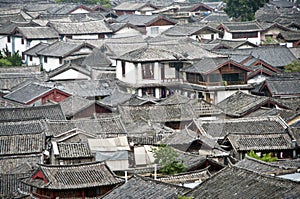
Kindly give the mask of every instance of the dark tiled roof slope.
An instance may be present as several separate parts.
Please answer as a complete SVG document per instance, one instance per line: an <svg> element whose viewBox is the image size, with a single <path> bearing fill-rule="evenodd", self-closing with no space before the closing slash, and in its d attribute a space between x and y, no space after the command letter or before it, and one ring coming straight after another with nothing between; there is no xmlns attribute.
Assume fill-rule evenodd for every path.
<svg viewBox="0 0 300 199"><path fill-rule="evenodd" d="M164 199L178 198L178 195L183 195L186 191L187 193L188 189L183 187L165 183L148 178L138 176L134 176L128 180L128 182L111 191L111 192L104 196L103 199L112 199L135 198L145 198L149 199L166 198Z"/></svg>
<svg viewBox="0 0 300 199"><path fill-rule="evenodd" d="M31 107L13 108L0 108L0 121L13 121L32 120L40 119L59 120L65 120L65 117L63 113L59 104L58 104L53 105L35 106Z"/></svg>
<svg viewBox="0 0 300 199"><path fill-rule="evenodd" d="M194 199L211 198L217 198L236 199L241 198L246 199L261 198L259 199L276 198L300 198L300 188L299 183L293 182L288 180L284 180L274 177L267 176L263 175L243 169L235 167L231 168L227 167L216 174L195 188L185 196L189 197L193 197Z"/></svg>

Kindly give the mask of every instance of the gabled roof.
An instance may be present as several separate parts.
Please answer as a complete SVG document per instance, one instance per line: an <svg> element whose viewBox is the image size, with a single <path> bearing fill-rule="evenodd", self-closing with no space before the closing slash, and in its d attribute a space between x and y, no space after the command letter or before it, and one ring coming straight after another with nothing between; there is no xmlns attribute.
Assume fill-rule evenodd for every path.
<svg viewBox="0 0 300 199"><path fill-rule="evenodd" d="M214 12L203 18L201 21L206 22L224 22L229 21L229 15L228 17L227 13L219 11L220 12Z"/></svg>
<svg viewBox="0 0 300 199"><path fill-rule="evenodd" d="M40 43L36 45L31 48L27 49L29 50L24 51L24 54L31 56L38 56L37 53L39 52L50 45L51 44L41 42Z"/></svg>
<svg viewBox="0 0 300 199"><path fill-rule="evenodd" d="M45 147L45 134L43 133L39 133L35 134L27 134L21 135L23 134L15 135L4 135L0 136L0 143L4 143L0 145L0 156L18 155L27 154L34 154L39 153L41 154Z"/></svg>
<svg viewBox="0 0 300 199"><path fill-rule="evenodd" d="M154 9L155 10L158 8L154 5L150 3L146 2L147 3L141 2L122 2L122 3L114 7L113 10L120 11L136 11L140 10L145 7L150 7Z"/></svg>
<svg viewBox="0 0 300 199"><path fill-rule="evenodd" d="M61 41L57 41L42 49L41 51L37 52L37 55L53 57L62 57L62 58L66 57L71 54L83 48L88 48L92 49L95 47L87 43L74 43Z"/></svg>
<svg viewBox="0 0 300 199"><path fill-rule="evenodd" d="M184 195L188 197L193 197L194 199L211 198L242 198L246 199L257 198L296 198L300 197L300 188L299 183L293 182L289 180L285 180L275 177L268 176L260 174L244 169L236 167L226 167L193 189L188 193Z"/></svg>
<svg viewBox="0 0 300 199"><path fill-rule="evenodd" d="M15 173L22 172L22 169L24 169L24 164L37 165L35 164L40 163L41 159L41 153L35 153L33 154L21 154L17 155L1 156L0 161L0 174L10 174ZM23 165L23 167L20 166Z"/></svg>
<svg viewBox="0 0 300 199"><path fill-rule="evenodd" d="M245 158L234 165L236 167L252 171L257 173L266 174L273 174L278 175L282 173L294 173L297 169L297 167L289 166L283 166L274 162L267 162L249 157L250 156L246 156Z"/></svg>
<svg viewBox="0 0 300 199"><path fill-rule="evenodd" d="M113 107L111 108L117 107L117 105L121 104L128 100L132 97L132 94L126 93L128 92L123 92L118 89L114 89L111 95L110 95L106 97L100 101L98 102L101 104L102 104L106 106Z"/></svg>
<svg viewBox="0 0 300 199"><path fill-rule="evenodd" d="M59 35L53 28L49 27L17 27L15 31L19 32L16 34L20 34L27 39L59 39Z"/></svg>
<svg viewBox="0 0 300 199"><path fill-rule="evenodd" d="M54 6L47 9L48 13L60 15L70 14L77 9L82 9L86 10L90 12L92 11L92 9L86 6L77 4L67 3L69 4L57 4Z"/></svg>
<svg viewBox="0 0 300 199"><path fill-rule="evenodd" d="M108 79L105 79L101 80L80 80L72 81L60 82L58 86L59 86L59 88L73 95L76 95L82 97L91 97L106 96L110 95L115 88L116 88L116 84L114 80Z"/></svg>
<svg viewBox="0 0 300 199"><path fill-rule="evenodd" d="M218 29L222 28L222 27L226 29L229 32L233 32L231 33L238 32L246 32L261 31L262 29L256 21L251 21L247 22L224 22L220 25L219 25Z"/></svg>
<svg viewBox="0 0 300 199"><path fill-rule="evenodd" d="M278 38L282 38L287 41L299 41L300 39L300 31L284 31L280 32L277 38L280 37Z"/></svg>
<svg viewBox="0 0 300 199"><path fill-rule="evenodd" d="M86 57L85 58L81 64L83 66L85 66L93 68L101 68L105 69L109 67L110 68L112 68L112 63L104 53L103 54L99 48L94 48L92 52Z"/></svg>
<svg viewBox="0 0 300 199"><path fill-rule="evenodd" d="M77 80L87 80L91 79L90 75L91 77L90 71L85 68L85 67L77 65L72 63L72 61L68 61L70 62L65 63L61 66L60 66L49 72L48 73L48 77L50 80L54 80L59 81L60 79L67 80L67 78L70 78L72 80L76 79ZM68 73L68 71L73 71L70 73L74 76L64 77L63 73ZM74 72L78 74L75 76ZM62 75L63 77L60 76Z"/></svg>
<svg viewBox="0 0 300 199"><path fill-rule="evenodd" d="M278 96L299 96L300 92L300 87L298 86L300 81L300 79L299 74L295 73L291 73L293 74L285 74L279 75L281 74L266 79L264 83L258 87L259 91L257 92L263 92L261 91L265 88L270 92L273 97Z"/></svg>
<svg viewBox="0 0 300 199"><path fill-rule="evenodd" d="M288 109L290 108L286 106L278 101L274 99L269 97L247 94L241 91L238 91L228 97L217 104L227 115L235 117L242 117L266 105L272 104L281 108L285 108Z"/></svg>
<svg viewBox="0 0 300 199"><path fill-rule="evenodd" d="M31 21L29 22L25 21L27 22L10 22L6 24L4 24L1 26L0 27L0 35L9 35L13 33L16 29L18 27L27 27L38 26L36 27L40 26L35 23Z"/></svg>
<svg viewBox="0 0 300 199"><path fill-rule="evenodd" d="M176 23L176 22L172 20L167 17L160 15L139 15L131 14L129 15L123 15L119 16L116 20L119 22L125 23L129 23L136 26L141 27L149 26L153 23L159 20L163 20L168 22L170 26L171 25L175 25Z"/></svg>
<svg viewBox="0 0 300 199"><path fill-rule="evenodd" d="M158 198L176 198L180 195L182 195L188 191L190 189L184 187L170 184L158 181L159 180L153 180L153 179L135 175L129 179L128 182L116 188L104 196L103 199L119 199L132 197L141 198L157 199Z"/></svg>
<svg viewBox="0 0 300 199"><path fill-rule="evenodd" d="M65 117L63 113L59 104L55 104L53 105L33 106L32 107L12 108L0 108L0 121L19 121L37 119L61 120L65 120Z"/></svg>
<svg viewBox="0 0 300 199"><path fill-rule="evenodd" d="M64 135L73 130L80 130L84 132L88 133L92 135L104 138L107 137L116 137L119 135L125 135L127 132L119 116L109 116L105 117L96 119L84 119L67 121L65 120L60 120L48 121L48 134L52 135L55 137L59 137Z"/></svg>
<svg viewBox="0 0 300 199"><path fill-rule="evenodd" d="M14 121L0 122L0 136L11 136L23 134L23 135L32 134L37 134L41 133L45 131L45 124L40 120L29 120L27 121Z"/></svg>
<svg viewBox="0 0 300 199"><path fill-rule="evenodd" d="M201 34L202 30L205 34L208 31L215 33L220 33L220 31L204 23L202 24L197 23L199 24L178 24L174 26L163 32L164 35L173 36L189 36Z"/></svg>
<svg viewBox="0 0 300 199"><path fill-rule="evenodd" d="M83 110L96 103L94 100L90 100L77 96L70 96L59 103L61 106L62 110L64 113L66 117L71 117Z"/></svg>
<svg viewBox="0 0 300 199"><path fill-rule="evenodd" d="M285 132L287 130L288 126L280 117L276 116L271 116L265 117L257 117L233 119L229 119L213 121L202 121L201 119L193 120L201 134L209 137L216 138L222 138L228 134L236 132L256 134L276 134Z"/></svg>
<svg viewBox="0 0 300 199"><path fill-rule="evenodd" d="M230 49L236 49L245 45L253 47L258 47L258 46L248 41L247 41L229 40L217 39L205 44L202 45L209 50L215 50L220 48L223 49L225 48Z"/></svg>
<svg viewBox="0 0 300 199"><path fill-rule="evenodd" d="M27 104L40 97L54 90L59 90L59 89L52 87L48 86L33 82L29 82L29 83L14 90L4 96L2 96L6 99L17 102L23 104ZM66 93L64 93L67 95L70 95Z"/></svg>
<svg viewBox="0 0 300 199"><path fill-rule="evenodd" d="M30 178L24 179L23 181L24 183L34 187L48 189L69 189L90 188L111 185L116 185L123 182L123 180L115 176L109 169L105 163L97 162L93 162L89 163L73 165L39 165L39 167L35 174ZM34 176L39 171L43 174L42 178L49 182L46 182L42 179Z"/></svg>
<svg viewBox="0 0 300 199"><path fill-rule="evenodd" d="M137 122L141 120L148 120L154 122L177 122L191 120L195 117L196 117L194 111L193 113L193 109L192 104L170 104L168 105L161 105L143 106L118 105L118 109L124 122L126 123Z"/></svg>
<svg viewBox="0 0 300 199"><path fill-rule="evenodd" d="M93 34L108 33L112 33L112 31L109 27L104 20L99 20L97 21L75 22L70 23L60 22L50 22L50 27L52 27L61 35L76 35Z"/></svg>
<svg viewBox="0 0 300 199"><path fill-rule="evenodd" d="M288 133L287 132L283 133L263 134L251 134L251 132L247 133L242 132L244 133L229 133L229 134L225 136L224 140L228 140L231 144L232 147L237 151L247 151L247 152L251 150L258 151L282 150L292 150L293 148L291 144L292 143L292 139Z"/></svg>
<svg viewBox="0 0 300 199"><path fill-rule="evenodd" d="M65 159L82 158L89 158L93 157L91 153L90 149L87 143L57 143L58 153L59 151L59 153L57 158L61 159Z"/></svg>
<svg viewBox="0 0 300 199"><path fill-rule="evenodd" d="M224 57L221 57L217 58L204 58L201 60L185 68L181 69L181 71L191 73L204 74L208 74L217 70L225 65L229 63L233 66L237 67L243 70L248 72L251 71L251 70L241 64L234 61L230 59Z"/></svg>
<svg viewBox="0 0 300 199"><path fill-rule="evenodd" d="M273 67L283 67L288 64L297 59L286 46L267 46L263 47L246 49L223 50L217 50L223 54L238 55L252 55L252 56L260 59L269 64Z"/></svg>
<svg viewBox="0 0 300 199"><path fill-rule="evenodd" d="M182 59L184 59L185 58L181 55L175 52L165 50L161 49L154 48L149 46L145 47L143 47L133 51L127 53L118 58L118 59L127 61L136 62L147 62L163 61L174 61Z"/></svg>

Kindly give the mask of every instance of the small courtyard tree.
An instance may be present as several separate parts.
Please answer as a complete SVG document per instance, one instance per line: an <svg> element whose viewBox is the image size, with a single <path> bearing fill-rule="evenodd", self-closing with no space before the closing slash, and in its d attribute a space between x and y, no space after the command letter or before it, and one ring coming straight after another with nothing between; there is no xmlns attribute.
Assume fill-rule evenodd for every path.
<svg viewBox="0 0 300 199"><path fill-rule="evenodd" d="M153 148L154 157L155 159L155 163L159 164L161 167L160 171L164 174L176 174L182 172L184 172L186 169L181 160L178 160L178 154L173 148L169 146L162 145L157 148Z"/></svg>

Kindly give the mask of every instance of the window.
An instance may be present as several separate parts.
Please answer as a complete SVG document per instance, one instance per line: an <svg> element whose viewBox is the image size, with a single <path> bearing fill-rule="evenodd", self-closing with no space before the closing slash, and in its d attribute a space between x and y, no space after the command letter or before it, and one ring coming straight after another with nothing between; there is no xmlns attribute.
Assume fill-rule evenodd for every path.
<svg viewBox="0 0 300 199"><path fill-rule="evenodd" d="M63 61L62 58L59 58L59 64L62 64Z"/></svg>
<svg viewBox="0 0 300 199"><path fill-rule="evenodd" d="M47 58L48 57L44 56L44 63L47 63Z"/></svg>
<svg viewBox="0 0 300 199"><path fill-rule="evenodd" d="M11 41L11 40L10 36L7 36L7 43L10 43Z"/></svg>
<svg viewBox="0 0 300 199"><path fill-rule="evenodd" d="M145 79L154 79L154 63L143 63L142 66L142 78Z"/></svg>
<svg viewBox="0 0 300 199"><path fill-rule="evenodd" d="M159 27L151 27L151 28L150 31L151 29L151 34L159 34Z"/></svg>
<svg viewBox="0 0 300 199"><path fill-rule="evenodd" d="M220 82L221 81L220 78L220 74L209 74L209 78L210 82Z"/></svg>
<svg viewBox="0 0 300 199"><path fill-rule="evenodd" d="M123 61L121 62L122 72L122 77L125 77L126 72L125 68L126 70L125 66L125 62Z"/></svg>
<svg viewBox="0 0 300 199"><path fill-rule="evenodd" d="M24 38L21 38L21 43L23 46L24 42Z"/></svg>
<svg viewBox="0 0 300 199"><path fill-rule="evenodd" d="M23 51L22 53L22 57L21 55L23 61L24 59L25 61L25 55Z"/></svg>
<svg viewBox="0 0 300 199"><path fill-rule="evenodd" d="M254 38L258 37L258 32L243 32L239 33L232 33L232 37L233 39L244 38Z"/></svg>
<svg viewBox="0 0 300 199"><path fill-rule="evenodd" d="M33 59L33 57L31 56L29 56L29 60L32 61Z"/></svg>

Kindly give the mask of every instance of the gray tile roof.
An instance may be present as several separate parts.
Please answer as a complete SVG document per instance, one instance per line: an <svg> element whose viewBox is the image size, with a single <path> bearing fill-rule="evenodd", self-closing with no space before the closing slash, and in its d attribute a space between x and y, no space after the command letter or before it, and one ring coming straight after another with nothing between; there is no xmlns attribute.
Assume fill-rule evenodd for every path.
<svg viewBox="0 0 300 199"><path fill-rule="evenodd" d="M59 120L65 120L65 117L63 113L59 104L55 104L53 105L34 106L30 107L12 108L0 108L0 121L16 121L40 119Z"/></svg>
<svg viewBox="0 0 300 199"><path fill-rule="evenodd" d="M291 145L292 138L290 136L287 132L283 133L263 134L251 134L251 132L247 133L242 132L244 133L229 133L224 139L224 140L228 139L232 146L238 151L247 151L247 152L251 150L258 151L283 150L291 150L293 149Z"/></svg>
<svg viewBox="0 0 300 199"><path fill-rule="evenodd" d="M45 48L49 46L49 44L47 43L42 43L42 42L34 46L33 47L28 49L29 50L24 51L24 54L32 56L39 56L36 54Z"/></svg>
<svg viewBox="0 0 300 199"><path fill-rule="evenodd" d="M99 20L97 21L75 22L71 23L57 22L59 23L53 22L51 22L50 26L54 28L60 35L76 35L93 34L108 33L112 33L112 31L109 27L104 20Z"/></svg>
<svg viewBox="0 0 300 199"><path fill-rule="evenodd" d="M53 189L67 189L90 188L111 185L116 185L121 183L125 181L117 177L111 172L105 163L97 162L88 163L75 165L39 165L38 170L41 170L43 174L49 182L47 183L43 182L39 179L28 178L23 180L24 183L33 186L40 188Z"/></svg>
<svg viewBox="0 0 300 199"><path fill-rule="evenodd" d="M72 53L85 47L86 47L91 49L95 47L91 45L86 43L74 43L61 41L57 41L37 52L38 55L53 57L63 57L67 56Z"/></svg>
<svg viewBox="0 0 300 199"><path fill-rule="evenodd" d="M219 26L222 26L228 30L230 32L248 32L257 31L261 31L262 29L256 21L250 21L248 22L224 22Z"/></svg>
<svg viewBox="0 0 300 199"><path fill-rule="evenodd" d="M218 52L220 52L224 54L233 55L252 55L252 56L260 59L267 63L273 67L275 67L279 68L284 66L292 62L292 61L297 59L291 51L287 48L283 46L265 46L267 47L252 48L248 49L244 49L224 50L218 50Z"/></svg>
<svg viewBox="0 0 300 199"><path fill-rule="evenodd" d="M285 132L288 126L280 117L276 116L271 116L267 117L254 117L248 118L230 119L214 121L205 122L200 120L194 120L197 127L202 135L210 136L213 138L222 138L228 134L236 132L256 134L274 134L281 133Z"/></svg>
<svg viewBox="0 0 300 199"><path fill-rule="evenodd" d="M17 102L22 104L26 104L51 91L53 88L51 87L39 84L40 83L28 82L30 83L23 85L25 86L20 87L17 89L12 91L4 96L2 96L6 99Z"/></svg>
<svg viewBox="0 0 300 199"><path fill-rule="evenodd" d="M82 65L85 66L93 68L101 68L105 69L107 67L111 67L112 63L104 53L102 53L100 49L96 48L94 48L92 53L90 54L83 60Z"/></svg>
<svg viewBox="0 0 300 199"><path fill-rule="evenodd" d="M212 58L204 58L201 60L185 68L181 69L181 71L191 73L203 74L207 74L216 70L220 67L229 62L233 65L234 65L242 69L243 70L250 71L252 71L241 64L240 64L230 59L223 57L216 57Z"/></svg>
<svg viewBox="0 0 300 199"><path fill-rule="evenodd" d="M170 21L170 23L175 25L176 23L176 22L166 17L158 15L139 15L131 14L129 15L122 15L120 16L116 19L118 22L127 23L140 27L144 27L147 26L153 22L161 18L166 19L164 20Z"/></svg>
<svg viewBox="0 0 300 199"><path fill-rule="evenodd" d="M127 134L127 132L119 116L116 116L112 115L114 116L109 116L101 118L95 119L85 119L66 121L48 121L48 134L55 136L53 137L58 137L67 132L75 129L80 130L99 137L99 138L114 137L121 135Z"/></svg>
<svg viewBox="0 0 300 199"><path fill-rule="evenodd" d="M109 96L116 87L116 83L114 80L108 79L104 79L106 80L80 80L74 81L60 82L58 87L63 90L74 95L76 95L82 97L95 97L102 96L100 97Z"/></svg>
<svg viewBox="0 0 300 199"><path fill-rule="evenodd" d="M122 55L119 59L133 62L147 62L163 61L174 61L183 59L185 58L181 55L175 52L165 50L151 47L149 46L145 47L143 47L127 53Z"/></svg>
<svg viewBox="0 0 300 199"><path fill-rule="evenodd" d="M94 100L89 100L81 97L75 96L70 96L59 103L61 106L62 110L66 117L70 117L92 105L96 103L95 102Z"/></svg>
<svg viewBox="0 0 300 199"><path fill-rule="evenodd" d="M215 33L219 33L219 30L216 29L204 23L203 24L197 23L199 24L178 24L174 26L163 32L164 35L173 36L185 36L198 35L200 31L200 34L202 30L204 32L207 31L211 31Z"/></svg>
<svg viewBox="0 0 300 199"><path fill-rule="evenodd" d="M182 195L188 191L190 189L184 187L170 184L161 182L153 179L135 175L129 179L127 183L124 184L113 190L103 197L103 199L113 199L132 198L130 197L139 198L150 198L148 199L164 198L169 199L178 197L178 195Z"/></svg>
<svg viewBox="0 0 300 199"><path fill-rule="evenodd" d="M229 16L224 12L214 12L210 14L202 19L201 21L208 22L206 21L211 22L221 22L219 23L229 21Z"/></svg>
<svg viewBox="0 0 300 199"><path fill-rule="evenodd" d="M269 78L265 80L265 82L260 85L257 86L256 92L260 92L259 90L265 87L266 88L270 91L272 96L274 97L279 96L296 96L300 94L300 87L298 86L300 81L300 77L298 73L289 73L285 74L279 74L275 76Z"/></svg>
<svg viewBox="0 0 300 199"><path fill-rule="evenodd" d="M265 106L271 103L280 107L288 109L290 107L286 107L286 106L275 99L269 97L247 94L241 91L238 91L228 97L217 104L217 106L221 108L227 115L235 117L242 117L256 110L261 107Z"/></svg>
<svg viewBox="0 0 300 199"><path fill-rule="evenodd" d="M40 133L38 134L10 135L2 135L0 138L0 144L1 142L0 149L0 156L18 155L25 154L34 154L39 153L41 154L45 147L45 135L44 133Z"/></svg>
<svg viewBox="0 0 300 199"><path fill-rule="evenodd" d="M119 89L115 89L110 96L105 97L105 98L100 101L99 102L99 103L113 108L113 107L117 107L117 105L122 104L126 101L130 99L132 95L128 93L120 91Z"/></svg>
<svg viewBox="0 0 300 199"><path fill-rule="evenodd" d="M207 169L202 169L204 170L199 170L190 172L186 172L178 174L167 176L163 176L158 178L158 180L166 183L179 184L191 183L204 181L204 180L208 179L211 175Z"/></svg>
<svg viewBox="0 0 300 199"><path fill-rule="evenodd" d="M0 163L0 174L6 174L17 173L23 169L25 168L20 166L26 164L35 165L41 162L41 155L43 154L39 153L38 154L34 153L36 154L23 154L17 155L11 156L13 155L5 156L1 156ZM16 171L18 172L13 172Z"/></svg>
<svg viewBox="0 0 300 199"><path fill-rule="evenodd" d="M275 162L267 162L252 158L248 156L245 157L245 158L234 165L235 167L242 168L258 173L265 174L273 174L278 175L281 173L294 173L297 168L298 167L285 166L277 165L277 163Z"/></svg>
<svg viewBox="0 0 300 199"><path fill-rule="evenodd" d="M80 158L88 158L92 157L92 155L89 147L87 143L57 143L59 153L58 158L63 159Z"/></svg>
<svg viewBox="0 0 300 199"><path fill-rule="evenodd" d="M153 122L177 122L191 120L195 117L195 112L194 114L192 104L176 104L172 105L163 105L141 106L132 106L122 105L118 106L118 109L124 122L127 123L135 122L143 120L149 120Z"/></svg>
<svg viewBox="0 0 300 199"><path fill-rule="evenodd" d="M51 79L56 79L54 80L59 81L59 77L56 76L58 76L66 71L71 70L78 71L76 72L81 73L82 76L86 76L79 79L87 79L85 80L91 79L91 72L88 70L83 66L78 65L75 63L73 63L77 61L73 60L68 62L63 64L63 65L56 68L55 69L48 72L48 78ZM75 78L73 77L68 77L72 80ZM66 80L66 78L63 79Z"/></svg>
<svg viewBox="0 0 300 199"><path fill-rule="evenodd" d="M26 39L59 39L59 35L53 28L47 27L18 27L16 30L20 32Z"/></svg>
<svg viewBox="0 0 300 199"><path fill-rule="evenodd" d="M22 135L31 134L35 134L42 133L45 129L45 123L39 120L30 120L28 121L23 121L5 122L0 122L0 136L10 136L24 134Z"/></svg>
<svg viewBox="0 0 300 199"><path fill-rule="evenodd" d="M235 167L227 167L216 174L196 187L185 196L189 197L193 197L194 199L207 198L242 198L246 199L255 198L296 198L300 197L300 188L299 183L293 182L289 180L284 180L274 177L263 175L243 169Z"/></svg>
<svg viewBox="0 0 300 199"><path fill-rule="evenodd" d="M119 11L117 10L126 11L133 11L142 9L143 7L147 7L149 6L153 8L155 8L155 6L154 5L149 3L149 2L123 2L113 8L113 10Z"/></svg>

